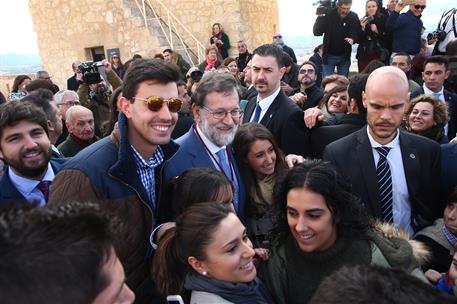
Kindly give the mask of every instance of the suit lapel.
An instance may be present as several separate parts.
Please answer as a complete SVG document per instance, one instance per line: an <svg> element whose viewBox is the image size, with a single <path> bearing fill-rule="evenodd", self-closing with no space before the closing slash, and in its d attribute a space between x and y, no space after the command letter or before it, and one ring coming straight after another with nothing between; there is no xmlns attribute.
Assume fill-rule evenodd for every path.
<svg viewBox="0 0 457 304"><path fill-rule="evenodd" d="M13 184L9 176L8 169L4 172L4 176L0 179L0 185L2 200L13 200L17 199L21 200L25 200L25 198L16 188Z"/></svg>
<svg viewBox="0 0 457 304"><path fill-rule="evenodd" d="M369 198L370 202L365 202L372 211L372 214L379 216L381 215L381 209L379 203L379 199L378 184L371 144L370 144L367 133L366 128L362 128L359 132L357 139L358 141L356 149L356 158L358 159L360 168Z"/></svg>
<svg viewBox="0 0 457 304"><path fill-rule="evenodd" d="M275 115L281 104L282 92L281 90L276 97L273 102L270 106L260 122L263 125L268 128L269 123L270 123Z"/></svg>
<svg viewBox="0 0 457 304"><path fill-rule="evenodd" d="M417 178L421 175L420 161L419 156L415 147L410 144L410 139L401 130L399 139L404 171L408 190L409 196L411 199L417 193L419 189L420 183L417 182Z"/></svg>
<svg viewBox="0 0 457 304"><path fill-rule="evenodd" d="M193 157L192 162L193 167L206 167L216 169L212 160L204 146L202 142L198 137L194 129L192 127L191 131L191 135L190 133L191 138L190 143L188 149L189 154Z"/></svg>
<svg viewBox="0 0 457 304"><path fill-rule="evenodd" d="M256 100L252 99L250 99L246 107L245 112L243 118L243 123L247 123L249 122L256 105Z"/></svg>

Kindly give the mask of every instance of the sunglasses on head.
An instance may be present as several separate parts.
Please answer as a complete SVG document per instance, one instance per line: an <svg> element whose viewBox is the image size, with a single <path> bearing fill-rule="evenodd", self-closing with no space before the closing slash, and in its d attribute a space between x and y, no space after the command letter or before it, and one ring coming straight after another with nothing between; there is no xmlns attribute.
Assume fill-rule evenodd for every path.
<svg viewBox="0 0 457 304"><path fill-rule="evenodd" d="M420 9L424 10L426 7L426 5L414 5L414 8L418 10Z"/></svg>
<svg viewBox="0 0 457 304"><path fill-rule="evenodd" d="M133 99L144 101L147 105L148 109L155 112L159 111L162 107L164 103L166 103L170 112L172 113L176 113L180 110L182 105L182 101L180 99L176 98L171 98L167 100L166 100L161 97L155 96L151 96L145 99L144 99L136 97Z"/></svg>

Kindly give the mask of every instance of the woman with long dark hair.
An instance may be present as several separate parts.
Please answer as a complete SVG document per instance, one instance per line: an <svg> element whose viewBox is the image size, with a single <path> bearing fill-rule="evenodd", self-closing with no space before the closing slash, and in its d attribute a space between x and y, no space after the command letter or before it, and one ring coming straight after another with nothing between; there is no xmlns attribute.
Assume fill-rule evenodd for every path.
<svg viewBox="0 0 457 304"><path fill-rule="evenodd" d="M269 248L272 236L273 220L272 212L273 198L273 191L278 180L284 176L288 169L283 155L270 131L261 124L249 123L239 127L232 144L243 181L244 181L247 189L247 204L246 208L247 220L247 227L250 238L254 243L255 247Z"/></svg>
<svg viewBox="0 0 457 304"><path fill-rule="evenodd" d="M358 60L358 69L360 73L368 64L371 60L378 59L385 63L389 58L388 51L382 46L381 42L385 39L386 31L385 27L386 17L381 11L377 0L367 0L365 8L366 10L365 16L361 18L360 22L362 30L361 34L359 37L359 45L357 49L356 57Z"/></svg>
<svg viewBox="0 0 457 304"><path fill-rule="evenodd" d="M309 160L295 167L287 174L284 180L278 183L279 187L276 193L276 202L279 208L279 216L277 230L277 239L269 260L263 266L259 275L264 281L275 303L306 303L313 295L322 280L342 266L363 265L376 265L399 268L425 279L412 253L412 249L407 240L396 238L386 239L373 227L362 203L351 191L350 183L330 163L318 160Z"/></svg>
<svg viewBox="0 0 457 304"><path fill-rule="evenodd" d="M232 209L225 205L215 202L207 202L190 206L176 219L176 226L166 231L154 256L153 273L158 291L164 296L172 294L180 294L186 299L190 297L190 303L200 304L205 303L272 303L263 284L256 276L256 269L254 265L254 251L245 229Z"/></svg>
<svg viewBox="0 0 457 304"><path fill-rule="evenodd" d="M8 101L12 101L20 99L25 96L27 95L27 93L26 86L31 82L31 78L27 75L18 75L14 80L12 90L10 94L8 96Z"/></svg>

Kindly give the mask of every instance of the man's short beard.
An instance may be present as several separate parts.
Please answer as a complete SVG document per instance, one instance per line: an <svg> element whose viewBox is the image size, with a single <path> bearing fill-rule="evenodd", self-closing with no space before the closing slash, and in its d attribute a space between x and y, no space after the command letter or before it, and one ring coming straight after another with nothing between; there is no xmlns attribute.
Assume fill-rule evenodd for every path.
<svg viewBox="0 0 457 304"><path fill-rule="evenodd" d="M40 166L32 167L25 167L21 160L17 161L15 160L17 159L4 159L5 164L6 164L11 167L18 173L23 176L29 178L35 178L40 176L45 172L48 167L48 164L51 158L52 153L50 147L49 151L42 151L44 156L44 161Z"/></svg>
<svg viewBox="0 0 457 304"><path fill-rule="evenodd" d="M234 124L233 128L231 133L226 135L222 135L218 133L217 126L224 123L219 123L213 127L212 128L208 127L208 120L204 117L202 117L202 122L201 129L204 134L207 138L211 140L212 143L219 147L223 147L232 143L233 140L238 127L238 125Z"/></svg>

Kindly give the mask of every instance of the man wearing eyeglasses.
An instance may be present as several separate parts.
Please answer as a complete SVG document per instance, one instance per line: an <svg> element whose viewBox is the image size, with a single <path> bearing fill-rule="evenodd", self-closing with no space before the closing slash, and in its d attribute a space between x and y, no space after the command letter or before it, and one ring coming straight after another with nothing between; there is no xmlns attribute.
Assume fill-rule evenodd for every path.
<svg viewBox="0 0 457 304"><path fill-rule="evenodd" d="M193 96L195 102L192 107L195 123L193 127L184 135L176 140L180 147L179 152L165 165L165 180L169 180L190 168L197 167L205 167L220 171L232 182L235 190L233 203L238 216L243 220L245 201L245 188L240 176L234 155L230 145L235 135L243 113L239 105L239 94L235 79L229 74L216 72L205 75Z"/></svg>
<svg viewBox="0 0 457 304"><path fill-rule="evenodd" d="M50 204L64 204L70 201L87 201L100 204L118 218L124 228L122 233L118 234L116 251L125 269L127 285L135 292L138 303L157 303L161 301L153 296L153 283L150 277L150 269L152 257L152 247L149 243L149 237L154 227L161 223L167 203L161 201L162 166L177 152L178 147L174 142L170 142L170 137L178 118L178 113L182 103L178 98L177 82L179 78L179 71L177 66L159 59L138 59L133 62L124 77L122 96L119 100L120 112L118 122L111 134L84 149L70 159L65 169L56 176L51 193Z"/></svg>
<svg viewBox="0 0 457 304"><path fill-rule="evenodd" d="M392 52L405 52L411 55L415 55L419 53L421 44L421 35L423 24L421 17L423 12L426 7L426 0L415 0L413 4L409 5L409 10L404 13L400 13L406 5L403 1L396 2L395 11L390 14L386 22L386 26L387 30L392 32L393 36L392 47Z"/></svg>
<svg viewBox="0 0 457 304"><path fill-rule="evenodd" d="M313 62L309 61L305 61L299 68L298 81L300 83L300 87L292 92L290 96L290 99L297 103L303 110L316 106L323 96L323 91L316 85L317 73L317 67Z"/></svg>
<svg viewBox="0 0 457 304"><path fill-rule="evenodd" d="M56 143L57 146L63 142L67 138L69 134L66 124L65 119L67 110L72 106L80 104L78 95L75 91L71 90L62 90L54 94L54 99L60 112L62 119L62 133L57 140Z"/></svg>

